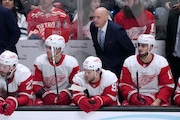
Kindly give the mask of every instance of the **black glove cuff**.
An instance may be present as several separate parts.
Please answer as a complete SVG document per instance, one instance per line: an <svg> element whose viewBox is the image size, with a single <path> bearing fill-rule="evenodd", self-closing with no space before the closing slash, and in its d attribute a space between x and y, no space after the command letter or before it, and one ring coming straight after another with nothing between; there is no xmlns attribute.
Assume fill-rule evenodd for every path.
<svg viewBox="0 0 180 120"><path fill-rule="evenodd" d="M37 96L37 97L42 98L42 96L46 91L45 92L44 88L42 88L38 91Z"/></svg>

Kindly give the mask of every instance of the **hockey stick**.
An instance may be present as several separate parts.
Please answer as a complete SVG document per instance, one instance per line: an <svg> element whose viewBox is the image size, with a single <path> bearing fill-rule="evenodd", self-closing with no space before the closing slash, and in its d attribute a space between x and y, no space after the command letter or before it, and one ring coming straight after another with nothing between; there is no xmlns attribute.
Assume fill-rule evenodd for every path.
<svg viewBox="0 0 180 120"><path fill-rule="evenodd" d="M86 94L87 98L90 98L90 95L88 89L85 88L81 86L75 85L77 84L73 84L67 89L81 92L84 92ZM91 100L89 100L90 105L91 104L95 104L95 101Z"/></svg>
<svg viewBox="0 0 180 120"><path fill-rule="evenodd" d="M9 81L8 76L9 72L5 77L6 87L6 99L9 95L9 87L8 86L9 82L8 79ZM6 109L7 105L8 104L3 104L2 107L3 113L5 109Z"/></svg>
<svg viewBox="0 0 180 120"><path fill-rule="evenodd" d="M55 79L56 85L57 97L59 97L59 91L58 86L57 75L56 68L56 64L55 60L56 52L55 48L51 46L52 56L52 58L54 70Z"/></svg>
<svg viewBox="0 0 180 120"><path fill-rule="evenodd" d="M144 100L140 97L139 86L139 78L137 77L139 77L138 73L138 69L136 72L136 76L137 88L138 100L142 102L144 105Z"/></svg>
<svg viewBox="0 0 180 120"><path fill-rule="evenodd" d="M9 96L9 91L8 82L9 84L8 79L8 75L5 76L6 88L6 95Z"/></svg>
<svg viewBox="0 0 180 120"><path fill-rule="evenodd" d="M73 84L67 89L72 90L82 92L83 92L87 95L88 99L90 97L89 92L87 89L81 86L75 85L77 84Z"/></svg>

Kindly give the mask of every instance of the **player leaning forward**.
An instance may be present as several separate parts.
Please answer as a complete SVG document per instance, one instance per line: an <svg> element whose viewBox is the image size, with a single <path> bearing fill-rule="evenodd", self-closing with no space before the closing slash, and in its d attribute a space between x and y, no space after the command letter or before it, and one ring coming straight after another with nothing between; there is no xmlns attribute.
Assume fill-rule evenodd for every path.
<svg viewBox="0 0 180 120"><path fill-rule="evenodd" d="M15 111L18 106L31 105L32 105L33 101L32 96L32 81L33 83L31 72L27 67L23 65L18 63L18 57L16 53L6 50L0 56L0 114L9 115L10 115Z"/></svg>
<svg viewBox="0 0 180 120"><path fill-rule="evenodd" d="M79 71L79 66L77 61L74 57L67 55L63 53L63 50L65 46L65 42L64 37L57 35L51 35L45 40L46 50L46 54L43 54L36 58L34 65L35 69L35 72L33 85L33 90L35 93L37 98L35 104L38 105L43 105L41 104L48 105L65 105L70 104L71 100L71 96L69 91L66 89L69 84L72 83L72 79L75 74Z"/></svg>
<svg viewBox="0 0 180 120"><path fill-rule="evenodd" d="M88 112L97 110L102 106L116 106L118 105L117 94L117 83L118 79L115 74L107 70L102 69L102 64L101 60L97 57L92 56L88 56L83 63L83 71L80 72L75 75L73 79L74 84L84 88L87 89L88 92L82 92L77 89L75 90L74 88L73 93L73 102L80 107L80 109L88 113Z"/></svg>
<svg viewBox="0 0 180 120"><path fill-rule="evenodd" d="M159 55L155 54L151 52L155 44L155 37L149 34L143 34L138 37L137 42L138 54L136 55L131 56L126 59L123 66L120 81L120 90L123 97L124 98L123 105L142 105L163 106L169 106L170 104L170 99L173 93L174 89L174 81L173 77L171 73L170 67L166 59L163 57Z"/></svg>

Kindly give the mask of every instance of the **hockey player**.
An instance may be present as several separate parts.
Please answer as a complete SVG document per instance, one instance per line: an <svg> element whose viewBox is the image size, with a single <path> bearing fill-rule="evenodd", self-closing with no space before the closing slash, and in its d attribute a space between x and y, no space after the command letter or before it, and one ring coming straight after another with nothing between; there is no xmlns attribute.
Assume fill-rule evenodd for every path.
<svg viewBox="0 0 180 120"><path fill-rule="evenodd" d="M58 8L53 6L53 0L40 0L39 3L39 5L40 7L29 12L28 17L27 15L28 29L28 33L29 39L41 39L45 40L49 35L53 34L57 34L62 36L65 38L65 42L68 42L69 37L70 33L70 19L67 13L64 11Z"/></svg>
<svg viewBox="0 0 180 120"><path fill-rule="evenodd" d="M92 56L88 56L83 63L83 71L76 74L73 79L74 84L75 84L84 88L87 89L88 93L87 95L85 92L80 92L78 89L73 91L73 102L80 107L80 109L88 113L88 112L97 110L102 106L116 106L118 105L117 94L117 83L118 79L115 74L111 72L108 70L102 69L102 64L101 60L97 57Z"/></svg>
<svg viewBox="0 0 180 120"><path fill-rule="evenodd" d="M152 13L145 9L145 7L143 3L139 0L125 0L125 7L124 5L123 10L116 14L114 18L114 21L122 26L126 31L128 35L131 40L137 40L138 36L142 34L151 34L155 36L155 19Z"/></svg>
<svg viewBox="0 0 180 120"><path fill-rule="evenodd" d="M33 95L32 88L32 81L33 83L31 72L27 67L23 65L18 63L18 58L16 53L6 50L0 56L0 114L9 115L10 115L15 111L18 106L32 105L33 101L32 96Z"/></svg>
<svg viewBox="0 0 180 120"><path fill-rule="evenodd" d="M51 35L45 40L46 50L46 54L41 55L37 57L34 64L35 70L34 80L33 85L34 85L33 90L35 93L37 97L35 105L43 105L41 104L48 105L56 105L54 104L61 105L66 105L70 104L71 101L70 96L71 98L69 91L65 89L72 81L73 76L79 71L79 66L77 61L74 57L67 55L63 54L63 50L65 46L65 41L63 37L58 35Z"/></svg>
<svg viewBox="0 0 180 120"><path fill-rule="evenodd" d="M120 80L120 91L124 99L123 104L124 105L141 105L162 106L168 106L172 103L170 103L170 99L173 93L174 89L174 79L171 73L171 70L169 65L166 59L163 57L159 55L155 54L151 52L155 43L155 39L153 35L147 34L143 34L138 37L137 44L138 53L137 55L133 55L127 58L124 63L123 65L122 72Z"/></svg>

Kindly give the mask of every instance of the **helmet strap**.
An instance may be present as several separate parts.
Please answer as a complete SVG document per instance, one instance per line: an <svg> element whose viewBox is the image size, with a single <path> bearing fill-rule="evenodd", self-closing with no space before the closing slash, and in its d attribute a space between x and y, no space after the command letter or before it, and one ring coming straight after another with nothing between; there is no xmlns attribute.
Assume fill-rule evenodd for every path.
<svg viewBox="0 0 180 120"><path fill-rule="evenodd" d="M97 71L96 70L92 70L94 71L94 76L96 79L97 75Z"/></svg>
<svg viewBox="0 0 180 120"><path fill-rule="evenodd" d="M16 69L14 66L11 66L9 72L7 74L7 78L11 78L12 77L14 72Z"/></svg>
<svg viewBox="0 0 180 120"><path fill-rule="evenodd" d="M148 45L148 54L146 58L150 55L152 51L151 46L152 45ZM150 49L151 49L151 50L150 51Z"/></svg>

